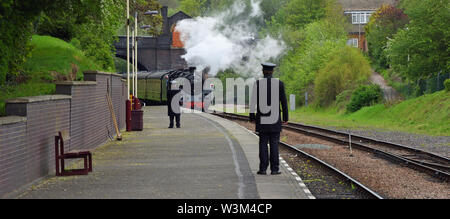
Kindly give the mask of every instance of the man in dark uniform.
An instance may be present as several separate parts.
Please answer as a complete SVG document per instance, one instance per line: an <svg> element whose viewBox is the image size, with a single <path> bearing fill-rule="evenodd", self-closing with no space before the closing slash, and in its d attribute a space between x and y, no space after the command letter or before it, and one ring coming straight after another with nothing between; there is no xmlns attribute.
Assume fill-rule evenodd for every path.
<svg viewBox="0 0 450 219"><path fill-rule="evenodd" d="M172 102L174 98L177 94L181 92L182 88L183 87L176 88L174 87L176 83L172 81L171 81L167 87L168 91L167 90L167 95L168 115L170 119L170 123L169 128L174 128L174 119L176 120L176 124L177 128L181 128L181 112L180 105L178 102L174 104Z"/></svg>
<svg viewBox="0 0 450 219"><path fill-rule="evenodd" d="M279 148L280 134L282 130L282 124L286 124L289 121L288 114L287 98L286 97L284 83L272 77L276 65L271 63L263 63L263 71L264 77L256 82L253 88L250 106L250 120L256 122L256 132L260 134L259 147L260 167L257 174L261 175L265 175L270 162L271 175L276 175L281 174L279 167ZM283 117L283 123L281 120L281 114L280 105L281 105ZM269 156L268 144L270 144L270 154Z"/></svg>

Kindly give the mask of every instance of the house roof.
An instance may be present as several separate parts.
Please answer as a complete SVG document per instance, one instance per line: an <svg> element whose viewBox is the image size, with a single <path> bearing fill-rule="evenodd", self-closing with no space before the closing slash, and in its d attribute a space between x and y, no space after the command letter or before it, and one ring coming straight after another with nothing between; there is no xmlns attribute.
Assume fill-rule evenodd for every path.
<svg viewBox="0 0 450 219"><path fill-rule="evenodd" d="M178 11L178 12L174 14L171 16L170 17L170 18L175 17L181 16L182 17L188 18L192 18L192 17L188 15L184 12L182 11Z"/></svg>
<svg viewBox="0 0 450 219"><path fill-rule="evenodd" d="M368 10L376 10L382 6L384 4L396 5L398 2L398 0L338 0L341 4L344 11L349 11Z"/></svg>
<svg viewBox="0 0 450 219"><path fill-rule="evenodd" d="M193 18L182 11L180 11L176 13L168 18L169 22L169 26L171 27L179 21L181 20Z"/></svg>

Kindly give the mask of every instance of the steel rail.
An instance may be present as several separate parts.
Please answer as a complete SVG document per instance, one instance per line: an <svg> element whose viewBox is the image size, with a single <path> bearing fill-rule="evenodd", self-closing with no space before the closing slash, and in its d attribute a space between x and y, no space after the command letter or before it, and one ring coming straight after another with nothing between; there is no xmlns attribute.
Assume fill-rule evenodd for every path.
<svg viewBox="0 0 450 219"><path fill-rule="evenodd" d="M343 172L339 170L327 163L301 150L295 147L284 142L279 141L281 145L298 154L317 163L339 177L344 179L348 182L355 186L358 192L369 199L383 199L383 197L378 194L351 177ZM213 114L227 119L229 118L236 119L243 121L249 121L248 117L232 114L228 114L218 113L214 112Z"/></svg>
<svg viewBox="0 0 450 219"><path fill-rule="evenodd" d="M450 159L439 155L406 146L355 135L352 135L352 140L351 145L358 149L370 152L385 157L390 161L402 164L408 167L428 174L433 177L441 179L445 181L450 181L449 165L444 165L450 163ZM343 145L349 145L350 141L346 138L350 134L342 132L326 129L314 126L310 126L297 123L288 123L288 125L283 125L283 127L292 131L319 138L328 141ZM418 155L427 156L438 163L425 162L410 158L404 155L403 156L369 146L366 143L382 145L398 150L404 150L414 154L412 155ZM243 121L250 121L249 117L241 115L226 113L214 113L217 115L226 118L230 118ZM327 135L322 133L329 133Z"/></svg>
<svg viewBox="0 0 450 219"><path fill-rule="evenodd" d="M423 155L431 158L438 162L445 164L450 164L450 158L445 157L437 154L418 149L403 145L394 143L361 136L357 135L351 135L353 139L361 141L359 142L364 142L382 145L398 150L404 150L417 155ZM288 127L289 126L293 126L306 129L315 130L339 136L344 138L348 137L349 133L342 132L323 128L314 126L307 125L296 123L289 123ZM447 166L449 169L450 171L450 166Z"/></svg>
<svg viewBox="0 0 450 219"><path fill-rule="evenodd" d="M303 156L316 162L325 167L329 170L336 174L340 177L344 178L352 184L355 185L358 190L358 192L371 199L383 199L383 197L378 194L351 177L339 170L325 162L295 147L283 142L280 142L281 145L289 149L294 151L302 156Z"/></svg>

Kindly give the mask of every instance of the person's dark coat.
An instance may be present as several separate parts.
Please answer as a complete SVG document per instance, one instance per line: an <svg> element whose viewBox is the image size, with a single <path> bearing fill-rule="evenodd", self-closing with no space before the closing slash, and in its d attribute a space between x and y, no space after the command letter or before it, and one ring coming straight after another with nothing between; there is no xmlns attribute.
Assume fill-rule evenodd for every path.
<svg viewBox="0 0 450 219"><path fill-rule="evenodd" d="M257 96L256 101L252 100L251 103L250 109L253 109L250 115L250 120L255 121L256 125L256 132L261 133L278 133L282 131L281 111L283 115L282 120L285 122L289 121L287 100L285 92L285 88L284 83L270 76L266 76L264 77L273 80L277 80L279 83L279 103L274 103L280 105L281 109L279 110L278 121L274 124L261 124L261 117L268 117L271 115L270 112L266 114L261 113L259 106L260 106L260 102L259 85L261 80L257 81L254 86L253 93L256 92L256 95L254 94L251 96ZM269 80L267 80L267 90L268 88L267 97L267 105L271 107L271 84Z"/></svg>
<svg viewBox="0 0 450 219"><path fill-rule="evenodd" d="M175 108L172 108L172 101L175 96L182 91L178 90L171 90L169 89L167 93L167 98L168 112L168 116L176 116L181 115L180 103L175 104ZM179 113L176 113L177 112Z"/></svg>

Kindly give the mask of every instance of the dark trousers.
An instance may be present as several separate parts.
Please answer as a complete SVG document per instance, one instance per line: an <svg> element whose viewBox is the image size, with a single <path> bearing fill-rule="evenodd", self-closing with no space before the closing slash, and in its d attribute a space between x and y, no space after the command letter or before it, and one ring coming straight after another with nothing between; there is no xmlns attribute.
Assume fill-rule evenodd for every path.
<svg viewBox="0 0 450 219"><path fill-rule="evenodd" d="M168 117L170 117L170 127L173 127L174 125L174 119L176 119L176 126L179 127L181 126L180 122L181 118L181 115L173 115Z"/></svg>
<svg viewBox="0 0 450 219"><path fill-rule="evenodd" d="M265 172L267 169L269 165L269 160L270 162L270 168L272 172L276 172L279 171L279 147L280 133L276 132L274 133L260 133L259 135L260 139L259 144L260 170L261 171ZM270 144L270 155L269 153L268 144Z"/></svg>

